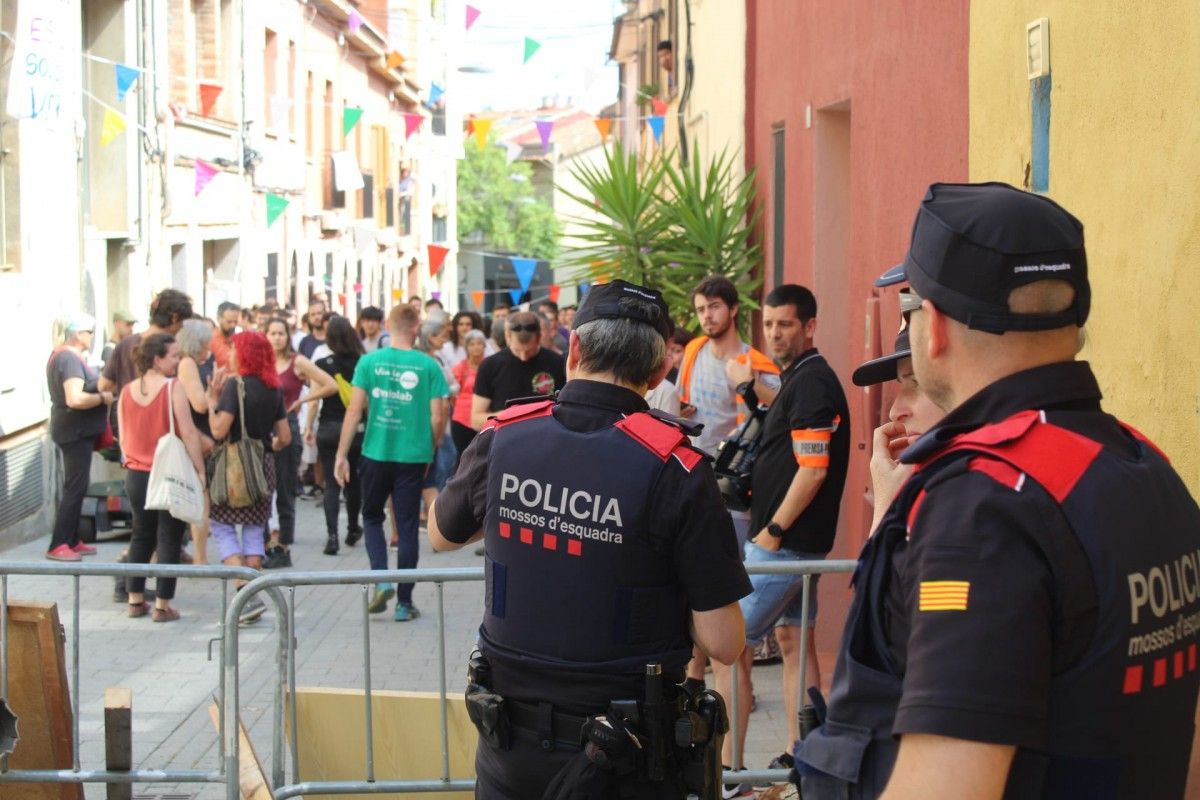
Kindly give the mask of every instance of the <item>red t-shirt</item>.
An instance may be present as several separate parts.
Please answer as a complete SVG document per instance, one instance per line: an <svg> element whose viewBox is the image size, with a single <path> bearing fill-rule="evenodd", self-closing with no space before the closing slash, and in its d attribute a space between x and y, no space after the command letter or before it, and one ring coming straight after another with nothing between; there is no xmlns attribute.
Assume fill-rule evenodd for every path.
<svg viewBox="0 0 1200 800"><path fill-rule="evenodd" d="M471 427L471 412L474 388L477 372L477 367L471 367L468 360L463 360L454 366L452 371L460 387L452 415L452 419L467 427Z"/></svg>

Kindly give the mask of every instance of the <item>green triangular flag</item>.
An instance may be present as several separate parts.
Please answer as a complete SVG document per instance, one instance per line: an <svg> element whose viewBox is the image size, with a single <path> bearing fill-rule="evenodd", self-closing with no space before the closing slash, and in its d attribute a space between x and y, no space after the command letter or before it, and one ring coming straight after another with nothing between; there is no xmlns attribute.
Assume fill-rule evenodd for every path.
<svg viewBox="0 0 1200 800"><path fill-rule="evenodd" d="M525 37L524 44L524 59L523 63L527 63L540 47L540 43L529 37Z"/></svg>
<svg viewBox="0 0 1200 800"><path fill-rule="evenodd" d="M348 135L358 122L363 114L363 108L358 108L346 107L343 113L343 127L344 135Z"/></svg>
<svg viewBox="0 0 1200 800"><path fill-rule="evenodd" d="M269 228L279 217L289 204L289 200L279 195L267 192L266 196L267 216L267 224Z"/></svg>

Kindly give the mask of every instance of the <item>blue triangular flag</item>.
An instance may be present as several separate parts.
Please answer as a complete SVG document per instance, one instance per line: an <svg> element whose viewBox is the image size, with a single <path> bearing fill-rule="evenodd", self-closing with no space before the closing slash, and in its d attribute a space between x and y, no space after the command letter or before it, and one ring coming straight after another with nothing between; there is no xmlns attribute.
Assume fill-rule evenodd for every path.
<svg viewBox="0 0 1200 800"><path fill-rule="evenodd" d="M663 133L665 117L660 115L657 115L648 117L648 121L654 135L656 142L660 142Z"/></svg>
<svg viewBox="0 0 1200 800"><path fill-rule="evenodd" d="M438 83L433 82L430 87L428 104L430 107L434 106L443 95L445 90Z"/></svg>
<svg viewBox="0 0 1200 800"><path fill-rule="evenodd" d="M537 260L532 258L510 257L513 267L523 291L527 291L531 283L535 273L537 265Z"/></svg>
<svg viewBox="0 0 1200 800"><path fill-rule="evenodd" d="M580 298L584 297L587 294L591 287L591 282L580 282L578 286L578 290Z"/></svg>
<svg viewBox="0 0 1200 800"><path fill-rule="evenodd" d="M513 305L515 306L520 304L521 298L525 291L519 288L515 288L509 290Z"/></svg>
<svg viewBox="0 0 1200 800"><path fill-rule="evenodd" d="M140 73L138 69L120 64L115 64L115 73L117 93L117 101L124 101L126 94L139 77Z"/></svg>

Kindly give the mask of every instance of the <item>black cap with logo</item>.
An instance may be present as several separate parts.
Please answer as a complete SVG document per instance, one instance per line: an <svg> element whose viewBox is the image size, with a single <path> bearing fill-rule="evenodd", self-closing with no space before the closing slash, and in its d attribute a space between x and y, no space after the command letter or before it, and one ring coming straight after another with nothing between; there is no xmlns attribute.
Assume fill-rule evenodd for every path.
<svg viewBox="0 0 1200 800"><path fill-rule="evenodd" d="M898 362L903 359L911 357L911 348L908 331L906 327L896 336L894 352L890 354L863 363L852 374L852 382L858 386L868 386L883 383L898 379Z"/></svg>
<svg viewBox="0 0 1200 800"><path fill-rule="evenodd" d="M971 328L998 334L1008 331L1038 331L1085 324L1091 304L1082 223L1052 200L999 182L977 184L931 184L914 221L910 248L903 263L880 276L877 286L907 280L919 295L930 300L943 312ZM1022 285L1045 279L1063 280L1076 291L1072 305L1060 313L1020 314L1008 311L1009 293Z"/></svg>
<svg viewBox="0 0 1200 800"><path fill-rule="evenodd" d="M572 328L577 329L589 322L599 319L612 319L623 318L636 320L651 325L666 339L671 336L673 329L668 307L659 291L643 287L619 279L608 283L594 286L588 291L573 320Z"/></svg>

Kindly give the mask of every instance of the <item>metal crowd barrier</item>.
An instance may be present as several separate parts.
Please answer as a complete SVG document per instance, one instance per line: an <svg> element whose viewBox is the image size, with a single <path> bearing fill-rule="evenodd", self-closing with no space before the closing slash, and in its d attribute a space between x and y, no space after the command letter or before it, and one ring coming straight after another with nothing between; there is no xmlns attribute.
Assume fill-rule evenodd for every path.
<svg viewBox="0 0 1200 800"><path fill-rule="evenodd" d="M239 773L239 615L249 599L264 591L270 596L277 610L276 660L280 678L275 684L272 720L272 782L276 800L315 794L333 795L473 791L475 779L450 777L444 599L444 583L483 580L482 567L374 571L261 573L237 567L118 564L95 565L0 562L0 696L8 696L7 575L73 576L74 581L71 654L74 763L72 770L7 770L7 760L0 756L0 784L18 782L41 783L223 783L228 800L240 800ZM79 577L148 576L221 579L223 617L217 695L220 729L217 770L166 770L144 769L117 772L81 769L79 758ZM362 615L365 717L365 779L360 781L299 781L295 680L296 668L294 627L296 586L362 585ZM437 636L442 761L440 777L411 780L378 780L375 775L373 726L369 594L375 582L434 582L437 601ZM801 617L807 619L810 603L812 575L852 572L855 560L753 563L745 565L750 574L802 574ZM761 783L786 781L788 769L731 771L724 775L729 782ZM800 638L799 706L803 706L807 655L807 635ZM734 668L730 715L734 748L737 741L737 672ZM290 746L285 751L283 721L285 696L290 710ZM230 600L228 593L228 580L249 580ZM285 753L291 757L290 783L285 783ZM740 753L734 752L734 763L740 762ZM286 601L282 589L289 589Z"/></svg>

